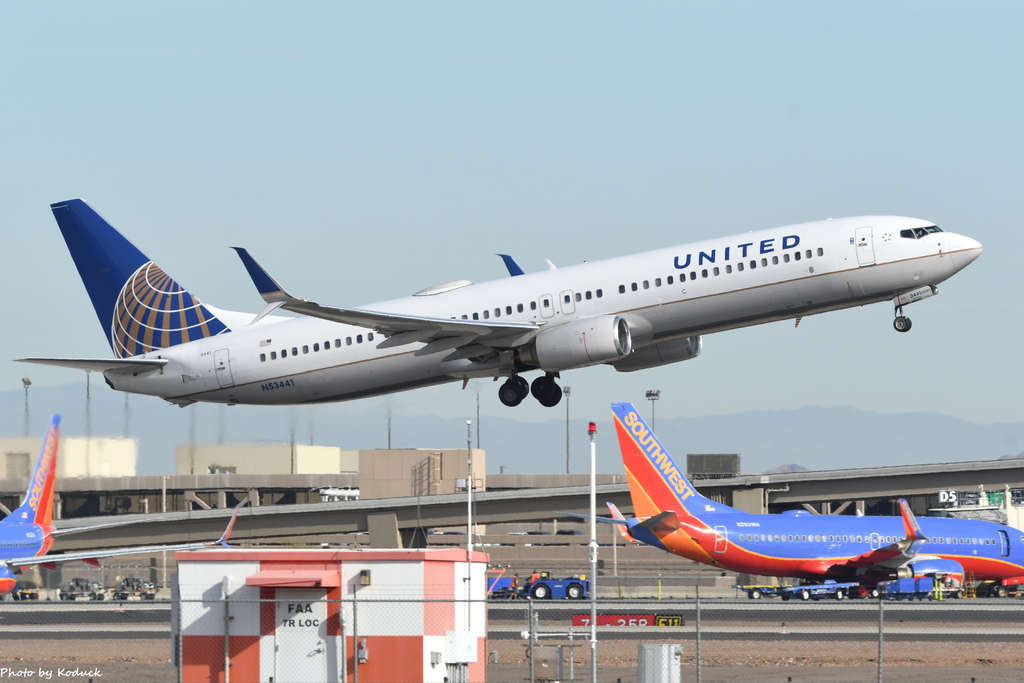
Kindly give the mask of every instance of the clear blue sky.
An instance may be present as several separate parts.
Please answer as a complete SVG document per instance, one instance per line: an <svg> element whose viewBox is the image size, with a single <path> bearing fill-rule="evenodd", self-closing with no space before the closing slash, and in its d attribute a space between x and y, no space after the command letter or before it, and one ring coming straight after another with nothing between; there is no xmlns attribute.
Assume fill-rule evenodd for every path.
<svg viewBox="0 0 1024 683"><path fill-rule="evenodd" d="M986 253L933 298L908 308L915 329L896 334L887 304L732 332L706 337L702 358L628 376L603 367L565 373L575 419L606 419L610 400L644 401L645 389L661 388L658 416L726 414L746 410L845 405L878 412L935 411L977 422L1021 421L1021 272L1024 171L1024 6L1018 3L878 2L564 2L278 2L9 2L0 7L2 258L4 334L0 336L0 356L106 356L110 353L47 205L81 196L196 295L221 308L257 311L262 304L229 245L247 246L293 294L337 305L366 305L460 278L480 281L506 276L496 252L511 253L529 270L570 263L806 220L875 213L922 217L982 241ZM465 392L457 385L375 399L383 411L473 416L478 391L483 414L508 414L491 383L477 380ZM26 374L41 386L81 380L75 372L4 362L0 385L16 390ZM528 400L515 414L525 420L562 419L565 406L549 411Z"/></svg>

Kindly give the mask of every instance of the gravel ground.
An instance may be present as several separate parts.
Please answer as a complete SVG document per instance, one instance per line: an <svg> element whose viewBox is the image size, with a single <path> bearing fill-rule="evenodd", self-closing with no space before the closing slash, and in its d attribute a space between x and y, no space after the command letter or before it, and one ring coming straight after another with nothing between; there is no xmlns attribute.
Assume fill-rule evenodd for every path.
<svg viewBox="0 0 1024 683"><path fill-rule="evenodd" d="M876 642L789 641L776 642L736 641L705 641L702 645L701 683L872 683L878 680ZM93 681L97 683L170 683L177 680L177 672L169 663L170 639L72 640L47 642L36 640L0 639L0 681ZM982 656L977 643L957 641L952 633L950 642L900 642L887 645L884 654L883 680L909 683L1024 683L1024 644L1018 642L984 643ZM603 683L635 683L637 679L637 641L617 640L598 643L599 679ZM497 652L498 662L488 664L488 682L510 682L529 681L529 666L523 641L491 640L488 652ZM583 643L575 648L575 680L590 681L589 644ZM680 680L689 683L697 680L692 642L685 642ZM555 681L554 672L537 671L536 681Z"/></svg>

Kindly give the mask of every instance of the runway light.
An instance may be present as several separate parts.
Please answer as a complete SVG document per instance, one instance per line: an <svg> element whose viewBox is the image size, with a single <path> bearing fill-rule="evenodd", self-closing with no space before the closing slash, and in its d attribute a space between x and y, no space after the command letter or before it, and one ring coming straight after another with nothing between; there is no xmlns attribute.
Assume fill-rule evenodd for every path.
<svg viewBox="0 0 1024 683"><path fill-rule="evenodd" d="M597 428L596 423L592 422L589 422L588 429L588 434L592 435L596 434L597 430Z"/></svg>

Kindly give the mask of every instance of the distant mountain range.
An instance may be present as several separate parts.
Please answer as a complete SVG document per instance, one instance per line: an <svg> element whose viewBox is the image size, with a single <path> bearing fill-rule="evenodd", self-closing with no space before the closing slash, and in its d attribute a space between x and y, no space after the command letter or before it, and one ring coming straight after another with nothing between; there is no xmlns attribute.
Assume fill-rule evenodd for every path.
<svg viewBox="0 0 1024 683"><path fill-rule="evenodd" d="M1024 456L1024 423L975 424L935 413L878 414L850 408L805 407L795 410L763 411L695 418L657 418L656 433L676 458L684 462L686 453L739 453L743 473L808 470L998 459ZM125 436L140 440L139 474L173 474L175 447L192 441L202 444L242 442L265 443L313 443L351 449L386 448L389 439L387 411L375 400L311 407L235 407L200 405L179 409L158 399L120 394L93 380L87 403L85 382L57 387L31 387L29 399L29 435L41 436L50 413L62 413L64 434L71 436ZM566 471L566 424L564 418L541 422L518 422L510 410L510 417L481 417L479 446L487 451L487 472L557 473ZM466 448L465 420L403 415L392 419L391 435L394 448ZM22 390L0 392L0 436L23 436L25 431L25 396ZM570 470L578 474L589 470L589 449L585 420L570 421ZM622 472L613 429L600 423L596 444L599 472ZM472 427L472 445L476 447L476 426Z"/></svg>

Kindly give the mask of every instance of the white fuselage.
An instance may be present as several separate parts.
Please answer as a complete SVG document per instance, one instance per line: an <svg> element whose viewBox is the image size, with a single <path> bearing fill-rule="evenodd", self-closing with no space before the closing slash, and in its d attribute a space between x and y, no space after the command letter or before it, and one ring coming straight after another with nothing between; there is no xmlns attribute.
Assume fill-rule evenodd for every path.
<svg viewBox="0 0 1024 683"><path fill-rule="evenodd" d="M629 323L634 354L657 343L892 299L896 295L940 283L976 259L982 247L970 238L942 231L910 238L900 234L932 223L918 219L890 216L870 216L804 223L448 289L365 306L369 310L439 318L538 323L546 327L607 314L619 315ZM152 352L142 357L168 359L163 370L139 374L107 373L108 382L117 390L160 396L175 402L201 401L246 404L286 404L348 400L475 377L507 375L508 366L494 360L481 364L468 359L444 360L446 353L415 354L421 343L378 349L385 337L373 330L312 318L271 317L249 326L232 325L232 332Z"/></svg>

